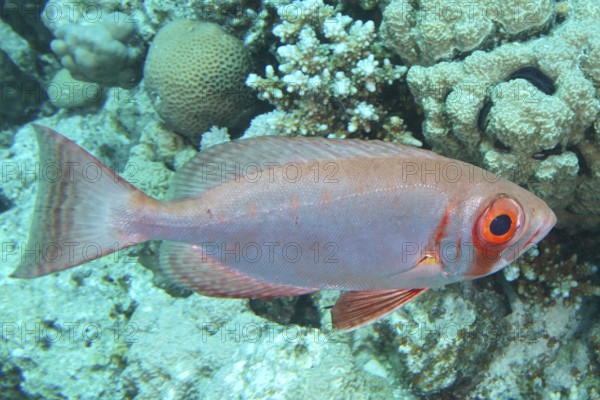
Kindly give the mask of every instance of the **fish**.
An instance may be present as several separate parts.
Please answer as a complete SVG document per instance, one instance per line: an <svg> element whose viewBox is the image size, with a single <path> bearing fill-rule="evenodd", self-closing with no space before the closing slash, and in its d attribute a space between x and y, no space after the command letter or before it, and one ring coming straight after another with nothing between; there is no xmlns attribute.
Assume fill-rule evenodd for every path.
<svg viewBox="0 0 600 400"><path fill-rule="evenodd" d="M39 147L40 164L55 171L50 179L39 179L36 201L28 243L11 278L33 278L71 268L122 249L151 240L160 240L159 269L171 282L207 296L231 298L266 298L307 294L325 290L343 291L331 310L333 328L347 332L385 317L431 288L478 278L497 272L544 238L556 223L556 216L544 201L522 187L478 167L425 150L396 143L373 140L269 136L234 140L200 152L173 175L167 200L158 200L145 194L78 145L47 126L33 125Z"/></svg>

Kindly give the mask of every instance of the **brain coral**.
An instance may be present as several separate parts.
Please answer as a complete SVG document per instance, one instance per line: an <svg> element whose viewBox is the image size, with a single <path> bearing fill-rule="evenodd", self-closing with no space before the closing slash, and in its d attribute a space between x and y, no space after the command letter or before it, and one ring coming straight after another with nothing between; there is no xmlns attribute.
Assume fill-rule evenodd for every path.
<svg viewBox="0 0 600 400"><path fill-rule="evenodd" d="M184 20L178 20L169 23L158 32L151 45L144 69L145 87L152 100L154 108L171 129L189 138L197 145L200 135L214 125L233 127L244 119L250 98L247 94L244 82L251 69L251 60L249 54L240 41L213 23Z"/></svg>

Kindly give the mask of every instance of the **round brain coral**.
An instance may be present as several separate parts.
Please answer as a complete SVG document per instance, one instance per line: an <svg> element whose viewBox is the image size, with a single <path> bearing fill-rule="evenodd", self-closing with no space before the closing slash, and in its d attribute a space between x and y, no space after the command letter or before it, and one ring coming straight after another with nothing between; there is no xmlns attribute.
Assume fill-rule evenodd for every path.
<svg viewBox="0 0 600 400"><path fill-rule="evenodd" d="M169 23L158 32L150 47L144 69L145 87L152 100L154 108L170 128L197 143L201 134L213 125L234 128L249 116L250 97L245 86L245 80L251 69L251 61L249 53L240 41L215 24L188 20L177 20Z"/></svg>

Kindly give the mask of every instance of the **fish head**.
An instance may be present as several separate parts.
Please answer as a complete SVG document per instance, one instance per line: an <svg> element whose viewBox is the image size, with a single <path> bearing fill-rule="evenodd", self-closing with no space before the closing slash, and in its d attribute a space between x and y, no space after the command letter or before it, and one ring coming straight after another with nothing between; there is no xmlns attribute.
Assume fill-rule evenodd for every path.
<svg viewBox="0 0 600 400"><path fill-rule="evenodd" d="M544 201L530 192L511 182L501 179L497 182L487 185L480 196L473 196L472 204L467 205L468 214L464 219L465 223L461 230L462 238L468 238L469 242L464 244L470 249L460 258L464 268L458 268L454 270L462 269L464 279L474 279L494 273L503 268L527 251L547 235L556 223L556 215Z"/></svg>
<svg viewBox="0 0 600 400"><path fill-rule="evenodd" d="M400 288L440 287L451 283L480 278L498 271L506 266L528 250L546 236L556 223L556 216L544 201L525 189L509 181L493 176L493 183L482 179L467 186L455 187L447 191L454 193L440 225L432 233L434 243L415 267L392 275L389 279L399 283ZM486 172L488 179L492 176Z"/></svg>

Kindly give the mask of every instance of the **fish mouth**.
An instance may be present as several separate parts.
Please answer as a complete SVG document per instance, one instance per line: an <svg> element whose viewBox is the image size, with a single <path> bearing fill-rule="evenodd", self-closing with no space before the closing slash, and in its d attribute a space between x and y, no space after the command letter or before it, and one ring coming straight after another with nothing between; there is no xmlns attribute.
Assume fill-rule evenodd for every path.
<svg viewBox="0 0 600 400"><path fill-rule="evenodd" d="M534 231L524 243L522 239L501 252L501 259L507 264L513 261L529 250L549 233L556 223L557 221L556 215L550 209L546 209L534 215L532 223Z"/></svg>
<svg viewBox="0 0 600 400"><path fill-rule="evenodd" d="M531 237L525 244L525 248L526 247L533 243L536 243L547 235L555 225L557 221L557 217L553 211L549 209L548 212L541 216L538 216L537 220L541 221L537 229Z"/></svg>

